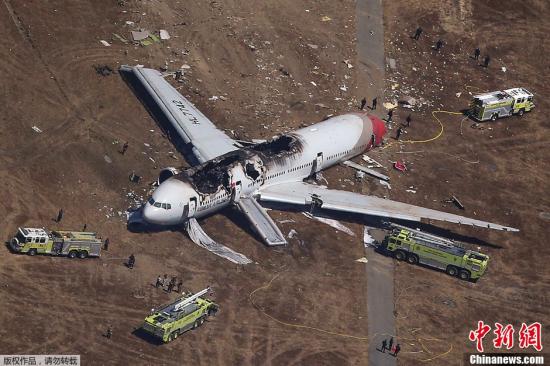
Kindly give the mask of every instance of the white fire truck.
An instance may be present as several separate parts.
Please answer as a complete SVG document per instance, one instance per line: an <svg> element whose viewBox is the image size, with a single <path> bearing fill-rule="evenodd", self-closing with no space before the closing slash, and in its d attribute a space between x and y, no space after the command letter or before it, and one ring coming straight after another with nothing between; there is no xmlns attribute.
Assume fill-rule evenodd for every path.
<svg viewBox="0 0 550 366"><path fill-rule="evenodd" d="M476 95L473 98L470 115L478 121L483 121L490 120L494 121L498 118L510 116L514 114L521 116L526 112L530 111L536 106L533 102L533 94L524 88L513 88L502 91L497 91Z"/></svg>

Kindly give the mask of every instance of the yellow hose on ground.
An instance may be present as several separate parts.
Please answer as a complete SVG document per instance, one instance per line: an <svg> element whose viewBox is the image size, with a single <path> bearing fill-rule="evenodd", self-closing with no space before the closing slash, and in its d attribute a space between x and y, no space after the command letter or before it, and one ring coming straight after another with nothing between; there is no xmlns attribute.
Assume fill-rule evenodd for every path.
<svg viewBox="0 0 550 366"><path fill-rule="evenodd" d="M368 341L370 337L364 336L359 336L343 333L331 331L316 327L282 321L267 313L258 305L254 302L253 296L256 292L266 290L270 287L274 280L279 277L280 273L278 273L272 277L270 281L266 284L253 290L249 295L249 301L257 310L270 319L282 325L300 329L304 329L311 330L326 334L345 338L349 338L361 341ZM375 333L372 337L373 339L379 336L388 336L405 341L417 341L421 346L423 350L416 352L403 352L406 353L417 353L424 352L432 355L432 353L424 344L421 340L428 341L436 341L443 342L443 340L435 338L427 338L417 337L413 338L399 337L396 335L386 333L382 334ZM426 359L419 360L426 363L444 356L451 352L453 348L452 344L450 344L450 348L445 352ZM412 334L420 330L420 328L416 328L411 331Z"/></svg>

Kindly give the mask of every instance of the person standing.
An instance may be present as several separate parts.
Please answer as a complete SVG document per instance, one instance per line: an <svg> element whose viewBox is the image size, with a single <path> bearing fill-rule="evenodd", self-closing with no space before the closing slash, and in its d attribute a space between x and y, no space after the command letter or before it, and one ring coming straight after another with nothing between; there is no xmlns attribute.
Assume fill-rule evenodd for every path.
<svg viewBox="0 0 550 366"><path fill-rule="evenodd" d="M409 114L406 119L406 127L410 127L411 119L412 121L411 114Z"/></svg>
<svg viewBox="0 0 550 366"><path fill-rule="evenodd" d="M133 268L135 264L135 258L134 254L132 254L129 256L128 263L128 268L133 269Z"/></svg>
<svg viewBox="0 0 550 366"><path fill-rule="evenodd" d="M399 140L402 133L403 132L403 128L401 126L397 129L396 134L396 138L394 138L398 141Z"/></svg>
<svg viewBox="0 0 550 366"><path fill-rule="evenodd" d="M365 97L361 100L360 110L364 110L364 108L366 104L367 101Z"/></svg>
<svg viewBox="0 0 550 366"><path fill-rule="evenodd" d="M423 29L419 26L416 30L414 35L413 38L413 39L418 40L420 37L423 31Z"/></svg>
<svg viewBox="0 0 550 366"><path fill-rule="evenodd" d="M398 353L399 353L401 348L399 343L395 346L394 355L396 357Z"/></svg>
<svg viewBox="0 0 550 366"><path fill-rule="evenodd" d="M387 347L387 341L385 338L382 342L382 350L381 348L382 353L385 353L385 351Z"/></svg>
<svg viewBox="0 0 550 366"><path fill-rule="evenodd" d="M87 223L86 222L83 226L83 227L82 231L85 232L86 232L87 227Z"/></svg>
<svg viewBox="0 0 550 366"><path fill-rule="evenodd" d="M55 221L58 223L61 222L61 221L63 217L64 213L63 209L60 209L58 212L58 214Z"/></svg>
<svg viewBox="0 0 550 366"><path fill-rule="evenodd" d="M481 52L479 48L479 47L475 49L474 52L474 59L477 60L479 59L480 53Z"/></svg>
<svg viewBox="0 0 550 366"><path fill-rule="evenodd" d="M162 286L163 288L168 285L168 275L166 274L164 274L162 281Z"/></svg>
<svg viewBox="0 0 550 366"><path fill-rule="evenodd" d="M112 336L112 329L110 325L109 325L106 333L105 335L109 340Z"/></svg>
<svg viewBox="0 0 550 366"><path fill-rule="evenodd" d="M167 292L170 293L172 292L174 285L172 281L170 281L170 283L168 285Z"/></svg>
<svg viewBox="0 0 550 366"><path fill-rule="evenodd" d="M391 337L388 344L388 350L391 351L393 343L393 337Z"/></svg>
<svg viewBox="0 0 550 366"><path fill-rule="evenodd" d="M176 292L180 293L181 291L182 286L183 284L181 280L180 280L177 285L177 289Z"/></svg>
<svg viewBox="0 0 550 366"><path fill-rule="evenodd" d="M443 45L443 42L440 38L436 43L435 45L435 49L438 53Z"/></svg>
<svg viewBox="0 0 550 366"><path fill-rule="evenodd" d="M487 55L484 60L484 62L483 66L486 68L488 68L489 64L491 59L489 55Z"/></svg>
<svg viewBox="0 0 550 366"><path fill-rule="evenodd" d="M122 150L120 152L123 156L127 150L129 145L128 142L125 142L123 145Z"/></svg>
<svg viewBox="0 0 550 366"><path fill-rule="evenodd" d="M156 280L155 287L157 288L161 287L163 283L162 279L163 278L159 275Z"/></svg>
<svg viewBox="0 0 550 366"><path fill-rule="evenodd" d="M393 113L393 109L390 109L388 112L387 118L387 122L390 123L392 122Z"/></svg>
<svg viewBox="0 0 550 366"><path fill-rule="evenodd" d="M110 239L108 238L106 238L104 242L104 250L106 250L107 252L110 243Z"/></svg>
<svg viewBox="0 0 550 366"><path fill-rule="evenodd" d="M377 97L375 97L372 101L372 105L371 109L374 110L376 110L377 104Z"/></svg>

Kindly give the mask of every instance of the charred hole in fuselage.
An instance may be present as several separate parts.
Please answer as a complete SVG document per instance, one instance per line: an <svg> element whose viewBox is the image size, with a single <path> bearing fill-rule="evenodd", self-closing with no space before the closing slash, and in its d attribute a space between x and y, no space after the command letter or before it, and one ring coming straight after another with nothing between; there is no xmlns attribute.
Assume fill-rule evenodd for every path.
<svg viewBox="0 0 550 366"><path fill-rule="evenodd" d="M261 156L264 163L273 163L277 165L284 163L288 157L293 156L294 154L303 152L304 148L304 143L299 137L293 134L285 134L287 135L282 135L271 140L260 144L255 145L249 148L249 151L256 152Z"/></svg>
<svg viewBox="0 0 550 366"><path fill-rule="evenodd" d="M240 155L236 154L233 154L222 157L221 159L215 159L202 166L198 167L187 176L199 192L209 194L216 193L221 185L227 190L230 191L230 180L229 169L232 165L240 160Z"/></svg>
<svg viewBox="0 0 550 366"><path fill-rule="evenodd" d="M247 163L245 166L245 171L246 175L247 175L254 180L255 180L260 176L260 172L257 171L253 163Z"/></svg>

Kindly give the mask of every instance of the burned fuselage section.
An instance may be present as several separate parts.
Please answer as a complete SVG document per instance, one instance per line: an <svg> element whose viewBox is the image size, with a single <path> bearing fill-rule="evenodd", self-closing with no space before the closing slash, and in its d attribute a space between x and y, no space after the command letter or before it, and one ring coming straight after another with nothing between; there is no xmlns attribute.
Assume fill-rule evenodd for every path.
<svg viewBox="0 0 550 366"><path fill-rule="evenodd" d="M247 193L256 189L265 183L266 174L270 167L281 166L289 159L293 159L303 152L304 145L300 138L292 134L287 134L259 144L225 154L203 164L190 168L176 177L191 184L204 200L218 196L224 190L223 196L231 196L234 200L236 194Z"/></svg>

